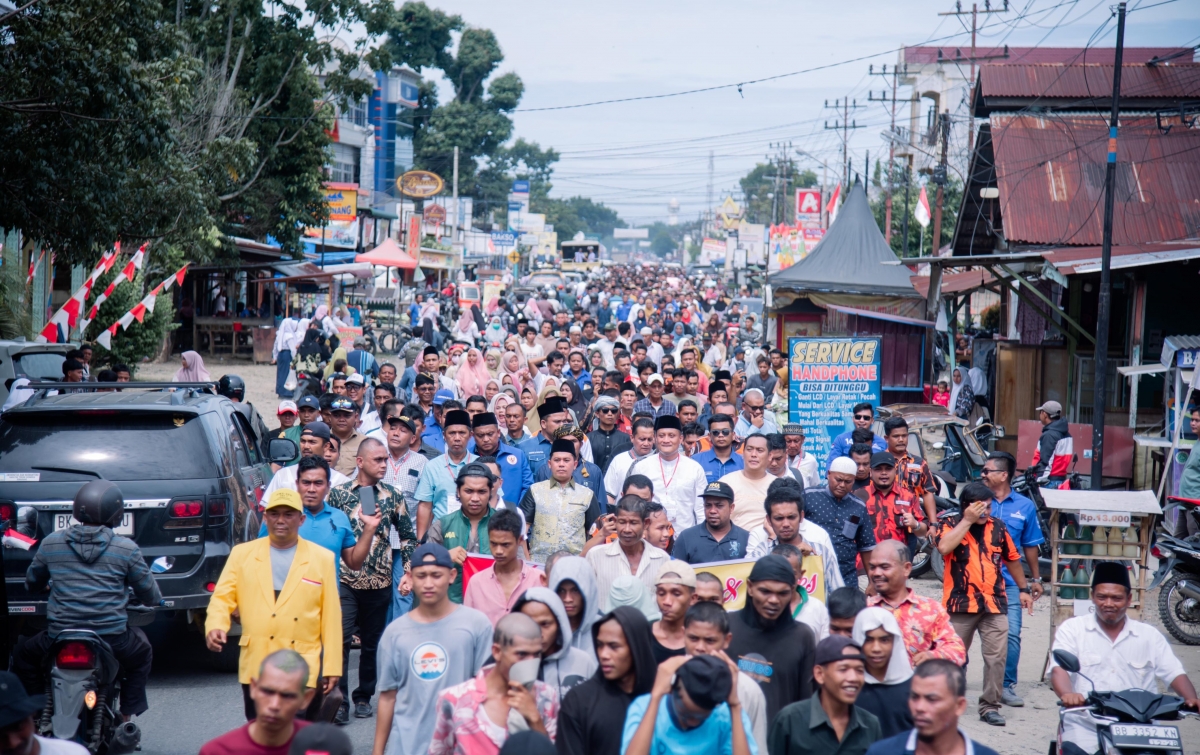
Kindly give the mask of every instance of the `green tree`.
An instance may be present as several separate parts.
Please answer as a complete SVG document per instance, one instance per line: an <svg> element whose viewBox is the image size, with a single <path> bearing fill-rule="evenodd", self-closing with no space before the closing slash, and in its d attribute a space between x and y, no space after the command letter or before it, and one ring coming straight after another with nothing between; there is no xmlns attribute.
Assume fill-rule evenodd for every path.
<svg viewBox="0 0 1200 755"><path fill-rule="evenodd" d="M932 256L932 226L935 209L937 186L931 183L921 184L914 176L909 186L909 199L905 202L905 169L898 165L894 175L891 248L901 257ZM950 175L944 190L941 242L943 246L951 242L962 199L962 181L956 176ZM931 217L930 226L924 229L924 234L912 214L918 202L922 185L926 188ZM877 198L871 201L871 206L879 227L883 230L886 225L886 197L882 191ZM903 225L906 214L908 219L908 247L905 251Z"/></svg>
<svg viewBox="0 0 1200 755"><path fill-rule="evenodd" d="M771 224L776 222L790 224L795 221L795 189L818 185L817 176L810 170L799 171L789 159L778 166L774 163L759 163L744 177L738 180L744 197L744 216L749 222Z"/></svg>

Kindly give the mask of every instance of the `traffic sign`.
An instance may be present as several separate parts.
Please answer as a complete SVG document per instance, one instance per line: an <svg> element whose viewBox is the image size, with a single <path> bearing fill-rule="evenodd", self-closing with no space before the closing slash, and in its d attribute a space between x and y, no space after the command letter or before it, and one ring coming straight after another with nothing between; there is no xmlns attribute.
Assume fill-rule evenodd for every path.
<svg viewBox="0 0 1200 755"><path fill-rule="evenodd" d="M507 258L510 263L514 264L518 264L520 260L520 254L515 250L508 254Z"/></svg>

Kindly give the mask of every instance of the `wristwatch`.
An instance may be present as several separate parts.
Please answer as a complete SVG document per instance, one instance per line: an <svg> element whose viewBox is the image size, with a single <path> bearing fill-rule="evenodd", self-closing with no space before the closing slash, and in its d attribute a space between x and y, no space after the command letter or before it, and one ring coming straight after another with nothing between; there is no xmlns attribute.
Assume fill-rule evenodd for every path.
<svg viewBox="0 0 1200 755"><path fill-rule="evenodd" d="M1031 594L1031 589L1028 587L1019 587L1018 589L1018 593Z"/></svg>

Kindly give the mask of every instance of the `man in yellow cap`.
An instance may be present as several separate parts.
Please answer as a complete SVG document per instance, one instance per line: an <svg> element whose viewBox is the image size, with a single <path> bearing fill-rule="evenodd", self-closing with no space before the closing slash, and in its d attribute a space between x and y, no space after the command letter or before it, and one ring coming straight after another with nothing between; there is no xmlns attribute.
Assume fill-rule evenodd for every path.
<svg viewBox="0 0 1200 755"><path fill-rule="evenodd" d="M305 686L318 689L318 698L336 688L342 669L342 628L335 555L329 550L299 537L299 529L305 518L301 496L293 490L279 489L270 496L264 515L268 536L234 546L209 602L205 627L207 648L220 653L228 641L233 611L239 611L241 624L239 680L243 687L246 719L255 718L255 707L249 696L249 683L267 656L279 649L292 649L301 655L311 669ZM328 665L322 668L323 647L331 650L323 656Z"/></svg>

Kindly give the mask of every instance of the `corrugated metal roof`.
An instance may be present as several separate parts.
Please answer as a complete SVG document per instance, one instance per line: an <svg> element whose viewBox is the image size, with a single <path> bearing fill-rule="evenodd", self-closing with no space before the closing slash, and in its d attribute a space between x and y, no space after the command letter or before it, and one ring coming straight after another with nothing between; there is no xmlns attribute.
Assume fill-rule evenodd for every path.
<svg viewBox="0 0 1200 755"><path fill-rule="evenodd" d="M995 282L994 275L981 268L957 273L944 273L940 285L940 290L943 295L970 291ZM910 279L914 287L922 297L927 297L930 281L930 276L912 275Z"/></svg>
<svg viewBox="0 0 1200 755"><path fill-rule="evenodd" d="M1030 106L1038 106L1061 111L1066 108L1107 112L1110 108L1114 65L1050 64L982 65L979 75L979 82L972 99L975 116L986 116L993 112L1005 110L1013 111ZM1122 65L1121 108L1157 109L1177 105L1178 101L1200 97L1200 65L1190 63L1153 66L1129 64Z"/></svg>
<svg viewBox="0 0 1200 755"><path fill-rule="evenodd" d="M1116 270L1200 258L1200 238L1189 242L1115 246L1111 250L1111 269ZM1073 247L1051 250L1043 255L1048 262L1065 275L1092 273L1100 271L1102 259L1102 247Z"/></svg>
<svg viewBox="0 0 1200 755"><path fill-rule="evenodd" d="M992 62L1003 63L1103 63L1112 64L1114 60L1114 48L1065 48L1043 47L1030 48L1009 46L1007 58ZM942 61L972 57L970 46L962 47L913 46L904 48L904 62L912 64L929 64L938 62L938 51L942 51ZM1192 48L1124 47L1123 60L1127 63L1144 63L1156 57L1160 58L1182 52L1186 56L1175 60L1191 61ZM975 47L975 58L1001 56L1005 54L1005 48L991 48Z"/></svg>
<svg viewBox="0 0 1200 755"><path fill-rule="evenodd" d="M1200 336L1182 335L1173 335L1165 338L1163 344L1160 360L1161 364L1168 367L1174 363L1174 356L1177 351L1200 349Z"/></svg>
<svg viewBox="0 0 1200 755"><path fill-rule="evenodd" d="M1102 243L1103 205L1108 133L1108 125L1104 117L1077 115L1040 116L1032 115L1008 116L994 115L989 121L1002 211L1004 236L1009 242L1048 245L1097 246ZM1153 117L1124 117L1120 128L1113 231L1114 245L1134 245L1200 237L1200 128L1187 129L1177 124L1167 135L1160 132Z"/></svg>

